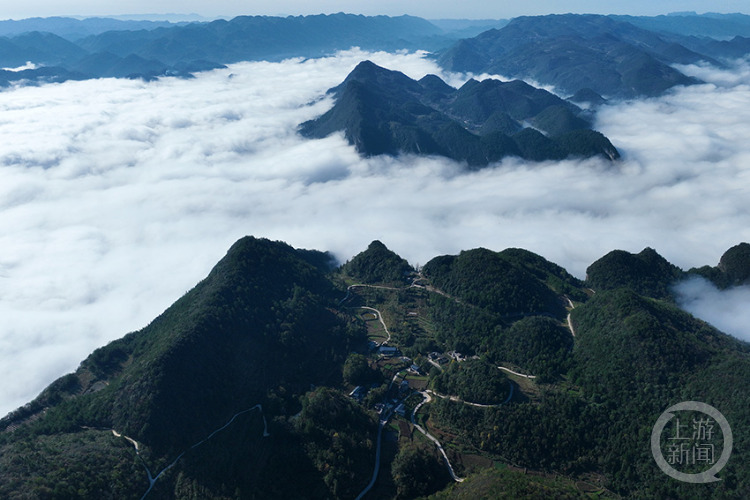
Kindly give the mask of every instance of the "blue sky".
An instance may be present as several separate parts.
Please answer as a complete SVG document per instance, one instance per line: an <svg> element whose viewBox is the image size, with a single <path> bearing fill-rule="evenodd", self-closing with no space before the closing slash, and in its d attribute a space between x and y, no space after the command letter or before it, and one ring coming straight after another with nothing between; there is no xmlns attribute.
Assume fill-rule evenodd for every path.
<svg viewBox="0 0 750 500"><path fill-rule="evenodd" d="M349 0L345 2L338 0L287 0L261 1L233 0L212 1L198 0L132 0L125 3L113 3L96 0L27 0L23 2L7 2L0 9L0 19L14 19L69 15L113 15L155 13L196 13L206 17L248 15L294 15L343 12L371 15L397 15L408 14L428 18L508 18L523 15L536 15L571 12L582 13L656 15L679 11L714 12L735 12L750 13L750 4L745 0L662 0L658 2L651 0L632 0L628 2L600 0L572 0L561 2L557 0L527 0L523 2L504 0L495 1L479 0L466 0L459 2L452 0L386 0L375 2L364 0Z"/></svg>

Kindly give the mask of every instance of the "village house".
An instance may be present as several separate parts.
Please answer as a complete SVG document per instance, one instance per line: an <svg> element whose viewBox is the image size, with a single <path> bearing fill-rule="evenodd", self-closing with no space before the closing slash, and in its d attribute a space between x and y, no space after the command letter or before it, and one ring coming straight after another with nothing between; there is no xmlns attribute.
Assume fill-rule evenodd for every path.
<svg viewBox="0 0 750 500"><path fill-rule="evenodd" d="M391 346L381 345L379 349L379 353L385 357L392 357L397 355L398 353L398 348L396 347Z"/></svg>

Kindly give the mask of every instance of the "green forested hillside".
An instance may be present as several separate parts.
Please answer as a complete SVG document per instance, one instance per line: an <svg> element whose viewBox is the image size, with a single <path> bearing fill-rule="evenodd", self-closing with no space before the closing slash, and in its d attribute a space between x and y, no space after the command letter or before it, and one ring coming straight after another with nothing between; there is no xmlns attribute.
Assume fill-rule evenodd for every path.
<svg viewBox="0 0 750 500"><path fill-rule="evenodd" d="M88 492L96 478L122 476L117 467L104 467L105 461L88 464L76 459L80 448L64 446L65 440L104 440L110 460L132 469L133 454L123 439L114 440L111 433L86 428L113 429L141 443L149 463L159 469L230 420L234 414L260 404L287 415L298 404L293 397L309 390L311 384L335 384L341 381L341 367L352 346L362 342L362 330L333 310L332 283L314 266L308 263L310 253L301 253L282 243L246 237L235 244L207 277L148 326L94 352L75 373L54 384L14 419L44 415L12 434L0 434L3 455L21 453L19 446L48 447L69 462L68 485L77 491ZM0 487L3 497L25 484L30 491L55 489L54 477L45 474L41 480L33 481L46 462L28 459L11 467ZM187 479L199 481L222 474L205 462L196 476ZM252 485L238 484L242 496L271 487L268 482ZM131 478L130 491L137 491L143 475L142 470ZM269 453L264 442L258 444L252 460ZM279 421L274 439L286 440L284 426ZM154 494L164 497L169 488L159 483ZM94 498L92 493L78 493L67 498ZM209 488L213 495L220 499L219 490ZM229 456L239 443L230 443ZM262 436L256 422L253 433Z"/></svg>
<svg viewBox="0 0 750 500"><path fill-rule="evenodd" d="M453 363L438 375L432 379L432 387L438 394L456 396L465 401L481 404L491 405L504 402L510 391L509 383L504 373L491 364L478 360L472 360L461 363Z"/></svg>
<svg viewBox="0 0 750 500"><path fill-rule="evenodd" d="M553 314L561 314L562 307L557 303L554 293L536 278L524 269L509 262L497 253L484 249L478 249L463 252L457 256L448 256L438 257L428 262L423 269L425 276L429 277L433 285L447 293L479 308L503 315L516 315L549 313Z"/></svg>
<svg viewBox="0 0 750 500"><path fill-rule="evenodd" d="M458 256L437 256L424 266L423 273L441 293L429 295L430 311L438 339L449 348L462 352L487 354L494 362L506 361L519 366L531 365L546 376L561 370L570 349L567 329L559 332L560 322L565 316L569 299L581 302L588 300L581 282L556 265L537 255L522 249L507 249L501 252L494 252L484 248L461 252ZM531 340L538 335L545 337L543 350L527 350L539 340ZM531 359L545 359L544 368Z"/></svg>
<svg viewBox="0 0 750 500"><path fill-rule="evenodd" d="M750 361L748 345L722 333L667 302L644 297L627 288L597 294L586 304L574 310L571 316L577 332L571 379L580 385L588 402L607 409L609 420L606 459L601 462L616 488L632 493L643 491L643 485L647 485L645 498L703 498L710 494L712 498L741 498L750 488L744 462L745 445L738 445L750 436L742 431L738 433L732 462L721 475L726 479L712 488L707 485L692 485L669 480L655 467L648 448L639 445L634 436L648 436L656 418L666 407L681 401L700 401L719 407L723 413L733 415L733 426L742 425L750 419L745 395L729 401L725 396L726 391L734 391L731 377L720 376L719 372L731 364L742 373L747 373Z"/></svg>
<svg viewBox="0 0 750 500"><path fill-rule="evenodd" d="M669 262L651 248L647 248L637 254L633 254L620 250L612 251L589 266L586 271L586 284L595 290L610 290L618 288L627 288L646 296L661 299L669 299L671 295L670 287L679 279L683 277L683 271Z"/></svg>
<svg viewBox="0 0 750 500"><path fill-rule="evenodd" d="M572 356L567 362L570 385L566 383L548 386L536 400L485 410L443 400L433 403L430 417L436 426L459 433L461 441L516 465L576 475L589 471L601 472L607 479L606 487L628 498L742 498L750 487L743 457L748 433L736 438L731 464L722 473L723 481L712 486L681 483L665 476L655 465L649 446L651 429L660 413L676 402L695 400L714 405L731 418L733 427L745 425L750 416L746 403L748 396L739 394L735 383L750 370L750 358L747 345L723 334L668 303L643 297L627 289L598 293L590 301L574 310L572 316L577 334Z"/></svg>
<svg viewBox="0 0 750 500"><path fill-rule="evenodd" d="M750 284L750 244L742 243L731 248L724 253L721 258L718 265L714 267L708 266L690 270L689 273L698 274L710 280L720 289L725 289L734 286L738 286Z"/></svg>
<svg viewBox="0 0 750 500"><path fill-rule="evenodd" d="M514 365L523 367L530 373L535 374L540 381L550 381L560 374L565 373L569 364L570 352L573 346L573 339L569 330L558 322L550 318L542 316L524 318L516 322L499 337L492 351L493 357L499 361L506 361Z"/></svg>
<svg viewBox="0 0 750 500"><path fill-rule="evenodd" d="M341 269L344 274L356 280L360 280L364 283L405 283L409 274L414 271L411 265L405 260L389 249L379 241L375 240L369 245L367 250L355 256L348 262L343 265Z"/></svg>
<svg viewBox="0 0 750 500"><path fill-rule="evenodd" d="M685 274L649 248L636 255L616 250L590 266L587 284L540 256L519 248L496 252L481 248L435 258L405 282L408 263L377 240L341 268L331 269L329 254L294 249L283 243L248 237L237 242L206 278L149 325L93 352L76 371L55 381L35 400L0 421L0 497L11 499L120 499L124 498L237 500L249 498L351 499L366 491L379 456L380 469L367 498L408 500L444 489L432 498L525 498L742 499L750 496L750 471L747 467L750 420L750 346L719 331L678 308L670 297L670 284ZM716 484L694 484L675 481L660 471L651 454L651 430L663 410L681 401L701 401L718 408L733 428L734 451ZM742 278L746 246L742 243L723 256L718 272ZM421 432L440 442L456 478L467 480L445 488L449 477L443 456ZM403 352L380 354L379 343ZM362 286L345 289L352 279Z"/></svg>
<svg viewBox="0 0 750 500"><path fill-rule="evenodd" d="M558 478L550 478L543 476L527 475L520 471L512 471L508 469L488 469L469 478L465 482L454 486L448 490L431 496L429 500L567 500L590 499L590 496L578 490L573 482Z"/></svg>

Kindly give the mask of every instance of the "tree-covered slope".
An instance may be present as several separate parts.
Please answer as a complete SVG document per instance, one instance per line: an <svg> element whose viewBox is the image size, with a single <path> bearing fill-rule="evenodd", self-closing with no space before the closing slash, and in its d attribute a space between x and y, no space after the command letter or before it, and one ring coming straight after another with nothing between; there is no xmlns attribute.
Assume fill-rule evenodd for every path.
<svg viewBox="0 0 750 500"><path fill-rule="evenodd" d="M422 269L423 274L436 291L429 295L430 317L437 334L436 338L449 349L465 353L484 355L493 362L510 364L539 374L547 379L564 371L570 345L570 332L558 328L565 317L569 300L583 301L587 299L580 281L568 274L564 269L529 251L514 248L496 252L481 248L431 259ZM546 316L550 322L543 321Z"/></svg>
<svg viewBox="0 0 750 500"><path fill-rule="evenodd" d="M318 118L301 124L299 130L304 137L321 138L342 130L349 143L365 156L406 153L425 155L439 155L465 162L472 167L483 166L508 156L515 156L534 161L557 160L569 157L586 157L598 156L611 160L619 159L619 153L606 137L591 129L591 124L580 108L548 92L519 81L503 82L490 79L479 82L471 79L459 89L454 89L434 75L429 75L416 82L402 73L381 68L369 61L363 61L349 74L342 84L329 90L336 100L334 107ZM527 122L548 135L521 124Z"/></svg>
<svg viewBox="0 0 750 500"><path fill-rule="evenodd" d="M739 343L686 313L667 303L647 298L628 289L598 292L586 304L575 309L571 315L577 333L575 354L579 367L579 382L592 393L623 394L617 399L624 402L628 394L633 394L645 385L673 389L709 364L714 356L723 348L737 347Z"/></svg>
<svg viewBox="0 0 750 500"><path fill-rule="evenodd" d="M315 264L321 260L317 254L298 251L285 244L247 237L237 242L205 279L145 328L95 351L75 372L55 383L26 408L4 420L3 427L32 420L15 432L0 436L0 445L8 454L24 441L59 449L64 457L68 452L63 440L81 438L103 441L123 465L134 459L124 440L113 446L110 428L137 441L146 451L149 463L165 465L229 421L234 415L261 403L267 408L276 406L277 416L285 417L282 408L313 385L340 382L342 363L354 344L363 342L358 329L332 310L331 284ZM40 474L47 478L39 484L49 488L52 476L44 475L45 461L31 462L0 483L0 492L35 490L34 478ZM260 468L272 458L263 440L250 445L255 454L239 453ZM194 480L221 481L221 471L199 459ZM87 465L87 474L96 478L111 477L104 461ZM270 484L260 480L257 484L237 483L244 496L253 491L266 491ZM90 480L84 475L68 479L86 492ZM263 437L256 417L248 416L256 424L239 423L240 430L252 425L254 436ZM143 479L134 474L125 484L131 492ZM67 461L77 464L78 447L72 447ZM296 439L282 424L279 439ZM240 443L230 444L225 452L231 456ZM92 498L91 494L79 494L64 498ZM163 493L169 486L160 484Z"/></svg>
<svg viewBox="0 0 750 500"><path fill-rule="evenodd" d="M750 420L750 413L745 402L748 397L739 395L734 386L737 377L750 373L750 346L724 334L668 303L641 296L630 290L620 289L596 294L590 301L572 311L572 320L577 332L573 369L569 372L573 380L580 385L587 400L608 408L610 422L603 466L615 487L638 498L703 498L711 495L715 498L740 498L750 487L750 482L743 464L749 435L743 431L736 432L732 461L720 476L725 479L714 488L671 480L656 468L648 446L641 445L648 437L657 417L668 407L681 401L700 401L717 407L727 418L731 418L733 428L738 429ZM725 377L719 374L724 370L728 370Z"/></svg>
<svg viewBox="0 0 750 500"><path fill-rule="evenodd" d="M571 320L576 332L574 343L565 348L566 338L552 321L542 317L525 318L506 329L495 329L496 341L523 348L519 354L538 353L538 358L515 358L518 363L540 362L544 368L562 360L566 382L549 385L534 399L492 409L480 409L445 400L438 401L431 407L430 418L433 426L458 434L461 442L517 466L600 478L600 484L624 498L655 499L742 498L750 489L750 478L744 465L749 435L741 429L750 421L746 384L740 381L750 373L750 346L720 332L666 301L643 296L624 286L615 290L599 291L589 300L571 311ZM731 424L735 438L731 461L721 473L719 483L697 485L673 480L659 470L650 452L651 431L658 417L667 407L682 401L701 401L719 408ZM491 354L511 362L519 350L498 350ZM441 495L461 494L463 484ZM559 359L548 349L556 342L559 346ZM474 497L481 497L487 490L474 491ZM522 324L545 321L547 325ZM496 488L488 482L481 488ZM548 489L548 497L558 493Z"/></svg>
<svg viewBox="0 0 750 500"><path fill-rule="evenodd" d="M465 401L480 404L492 405L502 403L509 396L510 386L504 373L491 364L478 360L471 360L460 363L453 363L431 380L431 388L441 395L457 396Z"/></svg>
<svg viewBox="0 0 750 500"><path fill-rule="evenodd" d="M542 280L530 272L517 258L511 259L504 258L503 254L481 248L462 252L458 255L437 257L428 262L423 269L424 275L428 277L433 285L448 294L479 308L505 316L518 316L546 314L559 317L563 315L564 308L556 293Z"/></svg>
<svg viewBox="0 0 750 500"><path fill-rule="evenodd" d="M573 500L580 500L592 498L585 493L578 490L572 481L559 478L552 478L539 475L526 475L523 470L515 471L506 468L502 469L488 469L470 477L465 481L456 485L445 491L430 496L428 500Z"/></svg>
<svg viewBox="0 0 750 500"><path fill-rule="evenodd" d="M409 263L394 252L388 249L382 242L374 240L364 252L359 253L341 267L341 271L348 276L364 283L405 283L408 275L415 271Z"/></svg>
<svg viewBox="0 0 750 500"><path fill-rule="evenodd" d="M730 287L750 284L750 244L743 242L727 250L721 257L718 265L714 267L707 266L691 269L688 273L700 275L711 281L720 289L725 289Z"/></svg>
<svg viewBox="0 0 750 500"><path fill-rule="evenodd" d="M558 322L548 317L536 316L524 318L516 322L499 336L492 352L493 358L500 362L505 362L520 367L532 374L540 381L552 381L559 375L566 372L569 365L569 357L574 341L569 330Z"/></svg>
<svg viewBox="0 0 750 500"><path fill-rule="evenodd" d="M379 478L371 495L410 500L444 487L447 474L430 443L415 435L408 412L423 398L413 391L432 389L432 401L422 406L416 421L440 440L458 474L466 479L432 498L531 498L742 499L750 494L748 460L750 417L750 345L720 332L675 306L666 291L680 271L649 248L637 255L614 251L596 262L586 284L532 251L512 248L497 252L481 248L433 258L409 286L398 280L410 269L406 261L377 241L340 268L332 270L330 254L293 248L283 243L248 237L237 242L206 278L146 327L93 352L76 371L52 383L36 400L0 420L0 498L41 500L130 498L236 500L249 498L350 499L362 492L372 476L377 447L381 445ZM651 429L664 410L682 401L701 401L716 407L731 424L735 440L731 458L714 484L679 483L661 472L651 456ZM747 258L746 243L731 248L720 261L721 271L742 279ZM410 357L385 357L367 349L366 334L382 339L382 322L389 327L390 343ZM349 300L340 304L342 278L389 285L352 288ZM379 443L376 403L388 404L380 415L382 435ZM407 408L404 417L392 416L400 402ZM366 397L355 397L354 385L370 392ZM408 370L413 362L423 373Z"/></svg>
<svg viewBox="0 0 750 500"><path fill-rule="evenodd" d="M684 275L683 271L669 262L651 248L646 248L636 255L620 250L612 251L589 266L586 271L586 284L595 290L610 290L618 288L628 288L640 294L654 298L665 299L671 297L671 286Z"/></svg>

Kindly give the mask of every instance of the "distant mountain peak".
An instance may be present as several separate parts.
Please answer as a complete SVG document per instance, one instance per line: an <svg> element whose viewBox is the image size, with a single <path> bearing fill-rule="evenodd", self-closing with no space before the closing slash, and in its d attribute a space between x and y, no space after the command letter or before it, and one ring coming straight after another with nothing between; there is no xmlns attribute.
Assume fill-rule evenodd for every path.
<svg viewBox="0 0 750 500"><path fill-rule="evenodd" d="M340 85L329 90L336 98L335 106L319 118L300 124L300 132L304 137L321 138L342 130L346 138L364 156L405 153L439 155L466 162L470 167L483 166L508 156L517 156L534 161L558 160L568 156L618 158L619 153L606 137L590 129L591 125L578 107L546 91L519 80L507 82L490 79L479 81L471 79L458 89L454 89L433 74L416 81L400 72L383 68L369 61L360 62ZM527 122L549 134L549 138L534 130L518 135Z"/></svg>
<svg viewBox="0 0 750 500"><path fill-rule="evenodd" d="M586 271L586 281L589 286L596 291L626 288L648 297L671 300L671 286L684 276L684 272L679 268L668 261L652 248L648 247L637 254L633 254L623 250L615 250L610 252L590 265Z"/></svg>
<svg viewBox="0 0 750 500"><path fill-rule="evenodd" d="M704 266L697 269L691 269L689 273L700 275L711 281L720 289L724 289L736 286L750 285L750 244L743 242L730 248L722 255L718 264L716 267Z"/></svg>
<svg viewBox="0 0 750 500"><path fill-rule="evenodd" d="M523 16L514 19L505 27L483 33L473 38L459 41L440 55L439 63L448 70L478 73L500 74L516 78L530 79L554 86L561 91L573 94L588 87L601 95L622 98L658 95L675 86L697 83L696 79L688 77L672 67L673 64L688 64L710 59L671 40L665 40L655 33L607 16L595 15L562 14L542 16Z"/></svg>
<svg viewBox="0 0 750 500"><path fill-rule="evenodd" d="M401 72L387 69L379 66L368 60L364 60L357 65L340 85L329 90L329 92L337 96L352 82L358 82L379 93L388 93L395 96L397 92L409 91L416 92L420 90L419 84Z"/></svg>

